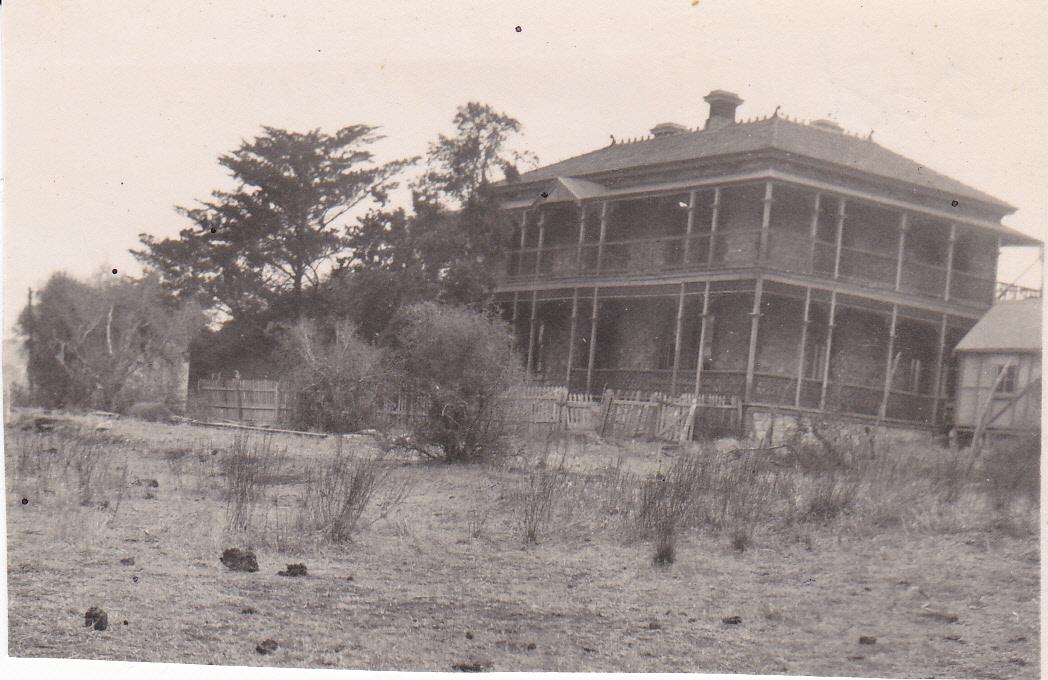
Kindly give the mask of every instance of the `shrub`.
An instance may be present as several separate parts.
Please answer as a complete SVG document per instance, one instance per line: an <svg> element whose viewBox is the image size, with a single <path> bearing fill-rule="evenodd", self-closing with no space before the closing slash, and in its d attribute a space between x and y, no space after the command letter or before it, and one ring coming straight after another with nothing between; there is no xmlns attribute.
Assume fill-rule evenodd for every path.
<svg viewBox="0 0 1048 680"><path fill-rule="evenodd" d="M285 373L298 397L292 418L292 426L331 432L352 432L371 426L377 409L377 392L387 379L382 350L360 339L353 324L342 320L327 328L310 321L302 321L285 336L281 343L286 363Z"/></svg>
<svg viewBox="0 0 1048 680"><path fill-rule="evenodd" d="M273 450L271 436L266 435L260 441L252 439L249 435L238 433L234 438L231 448L224 456L220 463L225 482L225 493L228 527L234 530L245 530L250 528L256 504L264 497L266 490L284 464L284 454Z"/></svg>
<svg viewBox="0 0 1048 680"><path fill-rule="evenodd" d="M1022 499L1032 506L1038 502L1040 491L1040 444L1039 437L1030 436L1003 440L996 443L982 461L982 470L987 486L987 492L996 510L1006 510L1016 501Z"/></svg>
<svg viewBox="0 0 1048 680"><path fill-rule="evenodd" d="M508 433L504 394L521 381L521 371L508 327L497 318L464 308L426 302L406 308L396 320L394 334L395 347L394 361L402 390L425 405L424 417L414 426L414 436L423 454L453 462L481 460L497 454L505 444Z"/></svg>
<svg viewBox="0 0 1048 680"><path fill-rule="evenodd" d="M343 543L351 541L357 532L384 516L405 498L407 487L393 483L390 468L384 466L381 458L370 456L355 457L344 454L341 441L338 437L334 456L314 469L308 477L305 505L310 526L328 540L335 543ZM364 513L374 501L380 511L369 521L364 521Z"/></svg>
<svg viewBox="0 0 1048 680"><path fill-rule="evenodd" d="M522 542L526 545L537 544L540 533L544 531L551 518L554 505L566 481L564 467L558 466L552 468L538 469L523 477L514 493L514 500L520 523Z"/></svg>

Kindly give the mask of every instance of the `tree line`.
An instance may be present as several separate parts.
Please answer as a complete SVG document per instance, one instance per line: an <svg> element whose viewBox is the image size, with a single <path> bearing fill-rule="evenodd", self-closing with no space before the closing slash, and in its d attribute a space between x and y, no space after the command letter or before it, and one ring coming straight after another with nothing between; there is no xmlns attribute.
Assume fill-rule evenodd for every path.
<svg viewBox="0 0 1048 680"><path fill-rule="evenodd" d="M474 101L457 109L453 135L440 135L420 156L379 163L372 148L383 137L376 126L356 124L328 133L316 129L301 133L270 127L217 159L232 179L233 189L215 191L191 207L175 208L189 223L173 238L160 238L144 232L132 254L144 267L143 277L81 282L56 273L19 317L19 329L25 342L31 392L24 399L50 407L118 408L140 397L133 379L158 362L177 363L179 349L188 346L194 377L236 370L244 377L296 377L309 383L368 365L412 364L406 354L380 361L368 351L385 352L420 343L427 333L419 324L443 327L451 317L434 320L442 314L474 313L485 320L474 327L456 315L456 323L496 337L497 355L508 345L506 330L493 319L492 296L499 251L512 229L486 190L494 181L516 179L519 166L534 163L534 155L517 147L522 128L519 120ZM391 194L403 184L411 198L409 207L392 206ZM329 387L328 400L347 386Z"/></svg>

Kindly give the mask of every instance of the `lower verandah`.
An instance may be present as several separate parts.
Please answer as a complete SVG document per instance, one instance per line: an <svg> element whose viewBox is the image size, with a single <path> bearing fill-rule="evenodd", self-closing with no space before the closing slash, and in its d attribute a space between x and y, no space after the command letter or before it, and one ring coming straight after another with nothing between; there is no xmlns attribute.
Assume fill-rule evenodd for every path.
<svg viewBox="0 0 1048 680"><path fill-rule="evenodd" d="M502 299L505 318L512 323L520 354L532 379L596 395L607 389L735 395L747 405L836 412L929 426L942 423L953 380L949 353L973 321L857 296L752 279L649 286L562 289L510 294Z"/></svg>

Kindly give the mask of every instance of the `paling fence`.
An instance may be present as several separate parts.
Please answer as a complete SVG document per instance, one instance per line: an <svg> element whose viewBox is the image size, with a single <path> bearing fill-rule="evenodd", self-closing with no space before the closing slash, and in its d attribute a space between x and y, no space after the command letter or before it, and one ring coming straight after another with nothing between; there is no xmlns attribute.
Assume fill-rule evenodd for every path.
<svg viewBox="0 0 1048 680"><path fill-rule="evenodd" d="M737 397L726 395L687 394L675 396L654 392L606 390L599 398L580 393L572 393L564 386L526 385L509 391L501 397L501 418L509 430L531 435L543 435L553 431L597 432L600 436L618 438L644 438L668 441L686 441L697 434L708 436L737 435L741 429L742 417L741 404ZM294 414L296 395L288 386L276 380L198 380L194 404L197 416L206 420L229 421L267 425L287 425ZM424 398L404 393L392 394L381 400L376 426L383 429L409 428L429 416L431 404Z"/></svg>
<svg viewBox="0 0 1048 680"><path fill-rule="evenodd" d="M294 411L295 394L286 385L274 380L229 379L225 380L198 380L197 392L193 401L193 408L199 418L219 421L223 420L270 425L286 425L290 420Z"/></svg>

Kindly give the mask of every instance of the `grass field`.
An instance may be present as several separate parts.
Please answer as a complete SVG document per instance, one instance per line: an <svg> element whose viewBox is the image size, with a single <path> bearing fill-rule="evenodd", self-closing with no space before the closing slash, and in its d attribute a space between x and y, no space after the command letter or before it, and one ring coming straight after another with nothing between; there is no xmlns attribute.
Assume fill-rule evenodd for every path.
<svg viewBox="0 0 1048 680"><path fill-rule="evenodd" d="M8 535L9 647L10 655L220 664L413 670L687 671L899 677L1039 677L1039 561L1036 480L987 472L994 457L974 462L970 471L961 453L881 447L872 460L819 468L810 460L702 449L692 457L645 443L618 446L581 440L525 444L517 454L488 465L446 465L391 452L370 467L373 494L358 521L337 541L313 504L337 447L357 468L382 451L369 436L334 439L244 437L231 431L118 420L109 431L95 432L97 418L71 416L46 434L12 424L5 430ZM666 532L653 523L667 488L692 489L687 506ZM218 559L229 546L255 550L257 573L230 572ZM108 630L84 628L84 612L93 605L108 612ZM238 455L262 465L262 475L236 483ZM309 576L293 578L276 574L290 563L306 563ZM654 563L659 542L668 543L673 563ZM266 638L278 642L276 652L262 656L255 647Z"/></svg>

